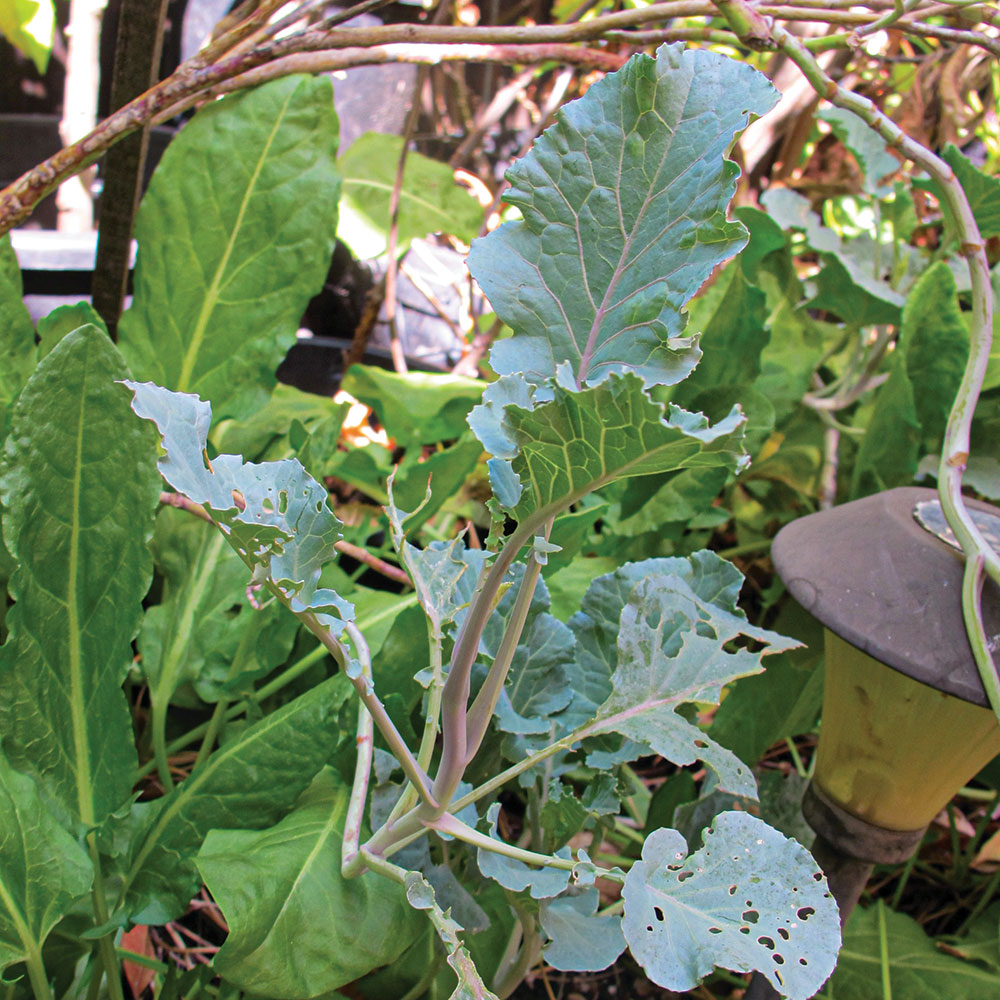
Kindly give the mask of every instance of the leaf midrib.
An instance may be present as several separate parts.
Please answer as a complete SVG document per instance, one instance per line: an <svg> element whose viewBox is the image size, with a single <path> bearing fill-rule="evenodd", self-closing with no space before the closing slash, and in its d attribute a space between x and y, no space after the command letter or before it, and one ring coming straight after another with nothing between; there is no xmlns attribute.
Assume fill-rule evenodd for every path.
<svg viewBox="0 0 1000 1000"><path fill-rule="evenodd" d="M277 133L286 115L293 96L298 91L292 91L286 98L262 150L243 196L235 222L223 254L201 307L189 344L185 352L176 390L182 392L191 392L190 383L199 351L204 338L210 317L218 301L223 277L234 249L249 204Z"/></svg>

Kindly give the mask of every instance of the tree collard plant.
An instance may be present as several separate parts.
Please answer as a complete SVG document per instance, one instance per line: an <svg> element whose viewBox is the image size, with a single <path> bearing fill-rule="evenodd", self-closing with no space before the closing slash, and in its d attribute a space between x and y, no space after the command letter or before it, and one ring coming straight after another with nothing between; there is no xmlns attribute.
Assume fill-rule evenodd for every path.
<svg viewBox="0 0 1000 1000"><path fill-rule="evenodd" d="M322 279L336 222L335 127L327 82L292 76L205 108L170 148L141 210L135 301L123 320L121 354L80 310L48 321L54 345L36 365L34 337L22 336L3 474L4 540L15 561L8 641L0 653L0 710L3 714L0 965L25 967L35 997L99 988L102 967L113 998L122 995L114 935L122 926L175 920L204 880L231 927L213 969L234 987L260 997L319 997L387 965L400 993L432 976L423 910L458 981L453 997L507 996L541 955L556 969L605 969L628 947L655 983L684 992L717 966L763 973L785 997L812 997L832 971L840 939L836 906L809 852L747 812L720 812L697 847L669 828L651 832L630 871L599 865L571 841L584 828L598 832L620 806L617 767L653 751L681 766L701 762L727 793L755 797L752 771L692 722L686 706L717 703L729 681L762 671L761 658L797 644L749 623L736 604L741 574L712 552L630 563L594 580L568 622L553 616L541 570L560 554L558 521L601 487L652 474L742 469L746 418L738 406L716 422L663 400L699 363L698 336L686 335L684 306L714 269L745 246L745 227L726 218L738 168L724 158L737 133L778 98L766 78L734 60L672 46L632 60L569 107L511 172L508 199L523 215L474 245L469 267L514 335L492 350L496 380L468 420L488 454L493 528L485 550L455 539L412 545L421 510L397 507L390 478L386 508L393 542L424 616L411 642L386 640L374 665L358 594L332 564L344 527L328 508L328 494L295 457L257 462L217 451L211 415L244 418L268 396L270 375L311 291ZM151 739L163 797L135 802L136 749L122 689L136 632L152 711ZM192 773L175 787L167 750L166 705L194 695L217 704ZM310 685L300 679L319 657L310 652L265 690L254 683L286 660L295 637L284 622L311 633L343 673ZM152 568L148 547L160 489L151 427L160 431L159 474L195 513L163 510L154 535L164 589L139 626ZM500 836L498 792L516 782L532 814L530 844L517 846ZM214 746L237 698L257 716ZM598 878L621 886L621 901L599 910ZM210 606L223 613L218 635L192 628ZM424 728L411 733L404 704L420 704ZM266 700L298 678L300 694L279 704ZM592 780L579 795L569 774L583 767ZM207 158L203 168L183 160L195 148Z"/></svg>

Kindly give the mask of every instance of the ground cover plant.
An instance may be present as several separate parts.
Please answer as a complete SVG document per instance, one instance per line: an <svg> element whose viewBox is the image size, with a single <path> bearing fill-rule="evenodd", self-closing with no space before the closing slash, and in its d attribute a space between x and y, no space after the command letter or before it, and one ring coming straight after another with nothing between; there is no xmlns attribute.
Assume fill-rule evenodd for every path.
<svg viewBox="0 0 1000 1000"><path fill-rule="evenodd" d="M969 288L974 344L984 307L971 225L996 236L997 182L948 149L952 174L884 184L900 167L876 133L839 108L822 115L860 170L861 193L822 205L775 187L758 208L730 208L739 169L725 157L738 134L779 99L770 82L743 60L669 43L593 83L509 172L506 200L520 215L473 244L468 266L509 335L493 344L490 382L350 369L343 384L371 407L401 452L340 444L346 405L275 387L273 373L329 263L341 196L329 80L286 74L202 108L171 145L139 210L135 296L112 342L89 306L58 310L34 328L24 309L10 245L3 246L6 445L0 488L10 604L0 662L4 836L0 841L0 961L12 996L122 996L121 961L147 966L166 997L205 990L262 997L510 995L534 967L599 973L628 951L653 983L680 993L721 969L763 972L783 996L810 997L825 985L841 943L836 909L790 809L796 776L757 783L751 767L771 744L815 725L816 673L793 658L804 623L778 615L776 631L751 622L737 604L743 575L705 545L728 534L731 549L751 551L808 496L857 495L911 480L928 454L962 443L946 425L971 339L961 296ZM143 931L180 920L199 896L229 929L210 966L189 969L140 954ZM946 203L957 185L966 210L930 247L914 241L923 192ZM330 484L347 482L385 508L339 519L330 508ZM995 975L952 956L941 975L988 997ZM914 928L879 908L855 938L904 939ZM669 761L669 778L651 799L634 763ZM849 952L829 990L867 990ZM994 381L988 364L975 430L988 437ZM365 585L372 565L396 581L392 591ZM986 450L975 480L989 496L992 465ZM864 118L889 135L889 120L862 106ZM758 607L761 621L781 596L773 588ZM988 812L969 843L983 842Z"/></svg>

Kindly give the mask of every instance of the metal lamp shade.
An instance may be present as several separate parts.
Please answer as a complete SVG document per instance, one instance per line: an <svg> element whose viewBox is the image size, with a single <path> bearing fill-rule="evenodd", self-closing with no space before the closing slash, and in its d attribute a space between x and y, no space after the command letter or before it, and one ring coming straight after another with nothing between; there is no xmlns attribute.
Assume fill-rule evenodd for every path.
<svg viewBox="0 0 1000 1000"><path fill-rule="evenodd" d="M964 783L1000 751L1000 726L989 707L965 633L961 608L961 586L963 554L925 528L914 518L917 504L937 499L934 490L902 487L800 519L784 528L775 539L772 557L791 594L827 628L825 696L813 798L851 824L851 817L885 831L921 831ZM988 635L1000 635L1000 589L988 582L983 595L983 613ZM998 509L970 502L969 506L1000 516ZM910 851L899 841L902 857Z"/></svg>

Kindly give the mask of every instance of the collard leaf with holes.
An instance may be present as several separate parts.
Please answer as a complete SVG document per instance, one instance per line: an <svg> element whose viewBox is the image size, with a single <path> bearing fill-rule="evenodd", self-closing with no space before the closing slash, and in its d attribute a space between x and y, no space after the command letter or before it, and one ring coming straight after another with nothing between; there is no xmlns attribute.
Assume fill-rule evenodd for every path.
<svg viewBox="0 0 1000 1000"><path fill-rule="evenodd" d="M672 829L655 830L645 841L641 860L635 863L625 879L622 929L632 953L655 983L680 994L693 988L718 965L739 972L760 970L780 993L791 1000L809 1000L832 973L840 944L839 911L816 862L805 849L748 813L723 812L705 834L705 845L689 857L683 837Z"/></svg>
<svg viewBox="0 0 1000 1000"><path fill-rule="evenodd" d="M214 402L216 416L247 417L264 404L275 383L274 371L295 340L298 323L310 298L320 290L329 268L337 223L339 179L335 164L338 131L329 79L296 75L207 104L168 146L136 217L138 249L133 306L123 315L119 329L121 347L135 375L181 392L193 392Z"/></svg>
<svg viewBox="0 0 1000 1000"><path fill-rule="evenodd" d="M261 831L216 829L209 833L197 858L198 867L231 929L212 965L229 982L256 995L288 1000L325 994L361 977L375 968L395 962L423 929L423 922L408 905L402 888L372 871L349 881L340 874L343 832L350 790L329 768L319 773L291 813L274 826Z"/></svg>
<svg viewBox="0 0 1000 1000"><path fill-rule="evenodd" d="M251 829L266 827L280 820L336 750L340 734L340 710L352 691L349 683L342 674L328 680L250 726L239 736L216 750L206 762L165 797L133 807L137 830L133 850L123 877L126 914L134 923L165 923L183 913L199 882L193 860L210 828Z"/></svg>
<svg viewBox="0 0 1000 1000"><path fill-rule="evenodd" d="M684 569L693 565L697 574L695 587L682 576L665 573L648 576L634 588L620 616L617 641L618 665L611 679L612 692L598 710L594 724L587 728L587 735L614 732L648 745L656 752L680 765L702 760L718 775L721 787L730 792L755 796L755 785L749 768L675 711L682 703L701 702L719 703L722 686L735 678L761 672L760 658L766 652L780 652L799 644L749 624L735 608L734 582L741 577L733 567L709 553L698 553L694 565L684 560L648 561L680 564ZM726 653L724 645L740 635L768 644L763 652L752 653L745 649Z"/></svg>
<svg viewBox="0 0 1000 1000"><path fill-rule="evenodd" d="M386 251L391 216L390 201L404 140L401 136L368 132L356 139L337 163L343 178L343 190L337 234L359 259L379 257ZM407 154L399 199L397 248L404 251L413 239L437 232L452 234L468 244L477 234L483 222L483 209L472 195L456 183L453 170L444 163L411 151Z"/></svg>
<svg viewBox="0 0 1000 1000"><path fill-rule="evenodd" d="M141 417L155 422L160 432L165 453L158 463L161 474L172 487L192 501L204 505L232 545L252 570L255 581L273 584L296 613L309 611L318 615L323 623L337 631L353 616L353 606L331 590L318 586L323 565L334 558L341 523L327 507L328 491L308 475L296 460L246 464L238 455L219 455L208 464L206 457L207 432L211 421L211 406L192 395L172 392L149 383L125 382L134 394L133 409Z"/></svg>
<svg viewBox="0 0 1000 1000"><path fill-rule="evenodd" d="M128 395L114 380L128 375L120 354L102 331L87 325L66 336L41 362L15 403L0 479L4 543L18 563L10 588L16 603L6 617L10 635L0 652L0 729L11 764L39 781L65 821L92 830L130 799L136 756L130 712L122 689L153 568L147 545L160 490L149 432L128 410Z"/></svg>
<svg viewBox="0 0 1000 1000"><path fill-rule="evenodd" d="M473 245L468 265L498 314L519 336L496 345L490 359L499 375L521 371L525 338L534 340L542 377L554 377L557 365L568 361L575 386L598 383L613 371L635 370L649 383L675 384L689 374L699 355L695 337L685 337L683 306L719 263L736 254L746 242L746 229L725 217L738 169L724 157L737 133L774 106L779 96L765 77L748 66L707 51L690 50L679 46L662 46L655 57L635 55L622 70L591 86L584 98L567 106L530 152L507 172L511 187L505 198L522 211L523 221L509 223Z"/></svg>

